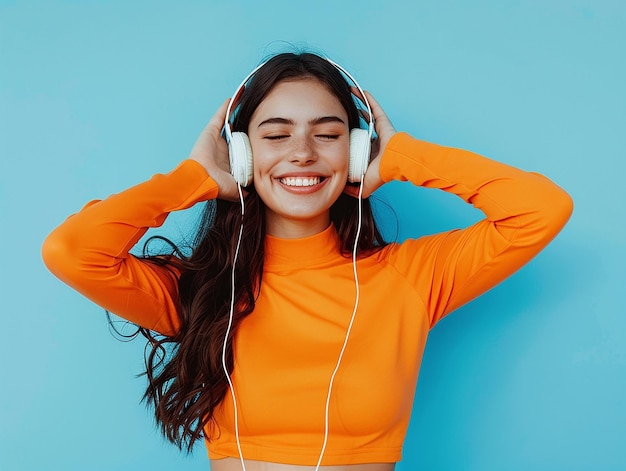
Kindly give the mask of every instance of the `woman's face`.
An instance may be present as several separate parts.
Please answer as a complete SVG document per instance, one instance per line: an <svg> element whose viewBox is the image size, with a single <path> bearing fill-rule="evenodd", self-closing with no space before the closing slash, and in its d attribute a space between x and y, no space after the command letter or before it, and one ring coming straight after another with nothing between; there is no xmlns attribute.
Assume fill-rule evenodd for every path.
<svg viewBox="0 0 626 471"><path fill-rule="evenodd" d="M349 131L347 114L337 98L317 79L308 78L281 82L274 87L257 108L251 118L248 131L253 154L254 184L258 194L266 205L266 228L268 234L286 238L305 237L323 231L330 223L329 209L343 191L347 181L349 152Z"/></svg>

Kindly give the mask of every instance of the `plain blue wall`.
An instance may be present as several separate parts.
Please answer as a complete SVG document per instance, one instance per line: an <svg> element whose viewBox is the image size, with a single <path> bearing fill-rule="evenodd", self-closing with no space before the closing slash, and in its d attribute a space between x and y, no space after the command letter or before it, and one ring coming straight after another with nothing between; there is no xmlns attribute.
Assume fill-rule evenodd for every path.
<svg viewBox="0 0 626 471"><path fill-rule="evenodd" d="M170 168L187 155L204 123L250 69L268 53L285 48L281 40L322 50L349 69L381 102L397 128L433 142L470 149L516 166L546 174L567 189L577 203L573 219L554 243L514 277L443 321L432 332L424 358L404 459L397 470L626 470L626 323L622 295L626 287L623 186L626 169L626 53L626 2L602 0L492 0L248 2L204 1L40 1L0 1L0 246L3 250L1 278L3 335L0 344L0 470L205 470L209 467L202 446L188 459L160 439L147 412L138 404L145 380L133 378L142 368L143 342L120 343L110 335L103 312L52 277L40 261L40 244L49 231L88 200L103 197ZM393 183L382 191L399 216L401 238L468 224L478 215L451 196ZM184 231L184 216L166 227L171 235Z"/></svg>

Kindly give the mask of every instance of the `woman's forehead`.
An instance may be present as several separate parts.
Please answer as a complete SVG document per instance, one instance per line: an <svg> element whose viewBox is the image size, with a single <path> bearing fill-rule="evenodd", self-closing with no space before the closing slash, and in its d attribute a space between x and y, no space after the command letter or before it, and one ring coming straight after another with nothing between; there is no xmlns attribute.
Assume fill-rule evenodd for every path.
<svg viewBox="0 0 626 471"><path fill-rule="evenodd" d="M347 114L338 98L330 92L325 84L314 78L305 78L303 79L282 81L275 85L258 106L253 115L251 121L256 121L276 117L297 120L303 119L307 120L327 116L340 116L347 124Z"/></svg>

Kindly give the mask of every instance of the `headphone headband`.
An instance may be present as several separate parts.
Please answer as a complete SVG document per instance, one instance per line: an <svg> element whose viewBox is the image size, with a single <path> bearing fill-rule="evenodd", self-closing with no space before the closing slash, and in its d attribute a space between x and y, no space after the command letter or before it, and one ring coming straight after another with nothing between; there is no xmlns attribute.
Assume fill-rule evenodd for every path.
<svg viewBox="0 0 626 471"><path fill-rule="evenodd" d="M234 93L229 102L227 109L225 118L224 127L227 142L230 142L232 139L232 132L229 124L231 112L233 105L239 98L245 87L245 84L252 78L255 73L267 63L267 60L253 69L243 80L237 88Z"/></svg>
<svg viewBox="0 0 626 471"><path fill-rule="evenodd" d="M357 96L353 91L352 94L358 101L361 101L365 105L368 117L368 137L371 142L375 128L373 118L373 114L365 92L353 76L344 68L337 63L326 57L318 56L332 65L351 81L355 85L361 96ZM231 114L236 107L235 105L243 92L246 84L268 61L264 61L252 70L242 81L236 89L229 101L224 122L224 129L227 142L231 142L232 138L232 132L230 124Z"/></svg>

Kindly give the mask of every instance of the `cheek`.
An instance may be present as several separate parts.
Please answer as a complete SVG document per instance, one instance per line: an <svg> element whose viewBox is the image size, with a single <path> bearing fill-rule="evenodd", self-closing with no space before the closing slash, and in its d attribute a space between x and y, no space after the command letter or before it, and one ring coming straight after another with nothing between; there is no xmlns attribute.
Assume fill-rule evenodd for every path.
<svg viewBox="0 0 626 471"><path fill-rule="evenodd" d="M334 167L336 171L344 172L348 173L349 161L349 145L345 145L338 148L333 151L329 156Z"/></svg>
<svg viewBox="0 0 626 471"><path fill-rule="evenodd" d="M254 144L251 143L252 154L253 158L253 171L255 176L266 174L279 159L276 153L269 150L266 145L256 143Z"/></svg>

